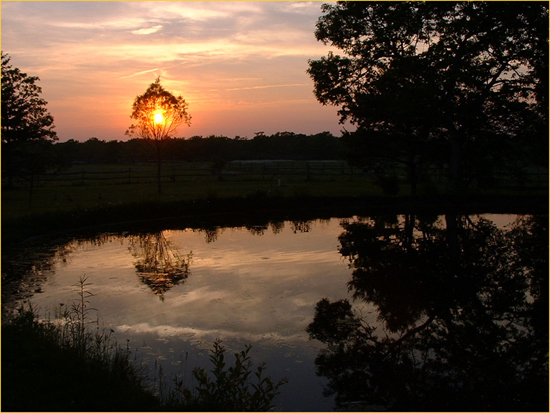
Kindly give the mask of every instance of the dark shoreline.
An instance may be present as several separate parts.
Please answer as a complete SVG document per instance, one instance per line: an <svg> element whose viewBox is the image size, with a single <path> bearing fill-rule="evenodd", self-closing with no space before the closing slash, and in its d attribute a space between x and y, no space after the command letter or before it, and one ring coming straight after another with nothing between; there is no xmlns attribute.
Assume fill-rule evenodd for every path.
<svg viewBox="0 0 550 413"><path fill-rule="evenodd" d="M42 237L57 236L67 232L91 230L128 224L158 223L167 221L190 227L210 225L239 225L277 220L302 220L340 216L394 214L443 214L447 213L462 214L502 213L519 214L549 214L549 197L540 195L512 196L507 195L483 196L450 196L411 197L272 197L262 193L245 197L223 198L211 198L188 201L160 202L145 202L69 212L36 214L16 219L2 219L2 238L7 249L20 243Z"/></svg>

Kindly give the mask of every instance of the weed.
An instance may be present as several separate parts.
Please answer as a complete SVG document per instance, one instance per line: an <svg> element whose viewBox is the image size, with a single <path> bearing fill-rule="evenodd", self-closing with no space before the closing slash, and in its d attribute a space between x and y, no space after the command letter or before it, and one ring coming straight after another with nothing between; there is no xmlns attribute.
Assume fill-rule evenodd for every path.
<svg viewBox="0 0 550 413"><path fill-rule="evenodd" d="M81 277L76 285L78 298L69 306L60 306L53 320L40 320L35 308L29 303L28 308L20 307L15 318L3 327L3 354L9 354L8 361L3 363L2 378L7 379L3 388L8 396L3 399L2 410L21 411L82 411L86 410L111 411L266 411L273 407L271 402L288 379L283 379L276 383L269 377L264 377L265 363L260 364L255 372L249 355L250 345L235 355L235 363L226 369L225 349L219 340L214 343L210 361L213 366L213 380L202 367L193 369L191 384L185 383L183 378L174 377L175 386L169 391L162 366L155 361L154 394L144 389L144 372L138 369L130 358L131 353L128 339L125 348L120 347L112 337L113 330L100 328L99 318L92 320L90 316L91 309L89 298L95 296L88 289L91 284L86 277ZM29 392L33 394L33 399L26 396ZM257 379L252 383L251 375Z"/></svg>
<svg viewBox="0 0 550 413"><path fill-rule="evenodd" d="M279 392L279 388L289 381L285 378L276 383L269 377L262 377L266 368L265 363L260 364L254 373L256 383L251 382L250 377L253 372L253 366L249 354L251 346L247 345L245 349L235 354L234 364L226 369L225 354L225 349L222 345L220 340L216 340L213 345L212 353L209 358L213 366L213 379L209 376L203 368L194 368L193 377L198 383L193 391L185 386L182 379L174 378L176 396L172 400L180 399L181 403L189 408L210 411L267 411L273 407L272 402L274 398Z"/></svg>
<svg viewBox="0 0 550 413"><path fill-rule="evenodd" d="M129 358L129 353L114 343L111 337L111 330L104 332L97 328L93 331L84 328L81 323L85 318L87 307L80 308L81 302L75 306L81 311L76 315L71 308L62 312L69 317L52 321L39 319L35 309L30 305L26 308L21 307L16 316L11 322L2 326L2 352L3 356L2 371L2 409L7 411L157 411L161 403L156 398L142 387L142 379Z"/></svg>

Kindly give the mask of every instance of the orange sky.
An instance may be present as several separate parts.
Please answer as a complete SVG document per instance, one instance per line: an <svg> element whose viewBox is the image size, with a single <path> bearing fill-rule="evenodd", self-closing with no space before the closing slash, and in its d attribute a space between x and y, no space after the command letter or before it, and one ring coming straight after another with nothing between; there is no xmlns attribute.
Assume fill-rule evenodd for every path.
<svg viewBox="0 0 550 413"><path fill-rule="evenodd" d="M2 1L1 18L2 51L10 55L12 65L31 75L39 76L44 98L48 101L48 109L53 116L60 141L71 139L85 140L94 136L100 139L125 139L124 133L131 123L130 117L132 101L160 75L163 87L186 98L192 118L191 127L182 126L177 136L183 137L216 135L250 137L260 131L270 134L280 131L312 134L328 130L337 136L344 127L338 123L337 107L323 107L314 97L312 81L306 73L309 59L317 59L327 54L330 48L314 39L315 24L321 13L321 2L250 2L246 1L208 2L175 1L161 2L34 2Z"/></svg>

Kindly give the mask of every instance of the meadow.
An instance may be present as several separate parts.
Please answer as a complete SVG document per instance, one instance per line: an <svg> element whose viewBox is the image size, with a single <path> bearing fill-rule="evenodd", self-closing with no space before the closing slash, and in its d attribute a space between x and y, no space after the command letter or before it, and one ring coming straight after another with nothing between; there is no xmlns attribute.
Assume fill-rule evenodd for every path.
<svg viewBox="0 0 550 413"><path fill-rule="evenodd" d="M474 212L502 212L506 209L521 210L546 209L548 192L548 171L533 168L521 177L506 171L487 182L475 182L459 194L447 194L444 173L436 170L424 171L417 195L412 195L404 171L398 169L387 171L384 176L348 166L344 161L286 161L176 162L166 162L162 167L162 193L158 193L156 164L152 163L110 164L76 164L65 170L36 177L32 192L27 182L19 181L11 188L4 187L2 193L2 236L7 243L21 241L33 236L62 232L74 228L90 227L121 222L151 220L184 216L193 217L216 214L251 216L262 214L285 213L298 210L311 212L336 208L354 214L366 208L370 211L404 210L408 208L433 211L459 207Z"/></svg>
<svg viewBox="0 0 550 413"><path fill-rule="evenodd" d="M130 164L90 164L74 165L64 171L39 176L31 194L27 183L21 180L13 189L4 189L2 193L2 219L18 218L39 213L67 212L140 203L186 201L200 199L220 199L252 196L260 194L282 197L357 197L408 196L410 192L404 172L398 169L387 172L384 176L377 176L349 166L344 161L236 161L221 164L202 162L166 162L162 168L162 194L158 193L156 185L156 165L152 163ZM498 195L531 195L544 194L548 189L548 171L533 169L528 175L520 176L504 173L490 184L470 186L469 194ZM426 173L418 191L421 196L442 194L446 191L443 173L433 170Z"/></svg>
<svg viewBox="0 0 550 413"><path fill-rule="evenodd" d="M163 165L162 182L162 194L158 193L156 185L156 165L152 163L121 165L75 165L61 173L41 176L30 200L28 186L23 181L13 189L2 191L2 213L4 218L14 218L37 213L65 212L134 203L184 201L195 199L241 197L262 193L287 197L298 196L330 196L381 195L383 191L372 182L372 177L364 175L341 162L266 161L232 163L225 165L220 173L219 167L211 163L167 163Z"/></svg>

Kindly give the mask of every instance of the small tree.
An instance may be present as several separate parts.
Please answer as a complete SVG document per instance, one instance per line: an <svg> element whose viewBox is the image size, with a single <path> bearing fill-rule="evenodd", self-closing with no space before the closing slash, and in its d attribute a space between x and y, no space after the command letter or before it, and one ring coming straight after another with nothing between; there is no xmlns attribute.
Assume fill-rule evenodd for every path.
<svg viewBox="0 0 550 413"><path fill-rule="evenodd" d="M190 116L187 112L188 105L185 101L182 96L176 96L166 90L160 85L160 76L151 84L143 95L137 96L133 104L131 118L135 120L137 124L132 124L126 133L127 135L140 137L151 143L156 152L157 170L158 193L161 194L161 180L162 148L165 142L171 138L180 125L185 124L190 125Z"/></svg>

